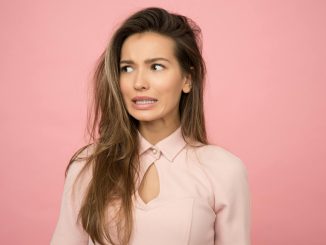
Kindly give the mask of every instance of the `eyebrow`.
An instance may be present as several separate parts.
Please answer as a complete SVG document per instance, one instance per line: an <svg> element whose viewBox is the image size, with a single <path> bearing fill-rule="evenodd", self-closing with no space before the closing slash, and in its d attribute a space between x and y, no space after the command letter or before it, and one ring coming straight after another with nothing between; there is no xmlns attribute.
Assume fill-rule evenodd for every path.
<svg viewBox="0 0 326 245"><path fill-rule="evenodd" d="M146 59L144 62L146 64L152 63L160 60L166 61L170 63L170 61L168 59L159 57L157 58ZM120 64L135 64L135 62L131 60L122 60L121 59Z"/></svg>

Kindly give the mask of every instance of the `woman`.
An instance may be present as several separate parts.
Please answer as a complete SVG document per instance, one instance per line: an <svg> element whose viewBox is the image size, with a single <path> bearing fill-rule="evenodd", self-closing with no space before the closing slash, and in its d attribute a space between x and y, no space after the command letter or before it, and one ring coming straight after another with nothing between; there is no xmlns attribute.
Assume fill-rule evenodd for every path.
<svg viewBox="0 0 326 245"><path fill-rule="evenodd" d="M221 147L208 144L206 136L203 107L203 88L205 76L205 66L201 53L200 28L188 18L168 12L160 8L146 8L129 17L114 34L107 48L100 58L94 81L94 113L91 135L94 142L80 149L72 158L66 170L66 177L59 219L50 244L100 244L167 245L246 245L250 244L249 233L249 193L245 166L239 158Z"/></svg>

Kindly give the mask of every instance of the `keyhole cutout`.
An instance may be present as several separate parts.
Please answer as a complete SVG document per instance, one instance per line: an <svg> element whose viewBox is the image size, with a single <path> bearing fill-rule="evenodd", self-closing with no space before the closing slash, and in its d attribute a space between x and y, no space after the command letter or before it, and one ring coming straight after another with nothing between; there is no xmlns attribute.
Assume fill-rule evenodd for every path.
<svg viewBox="0 0 326 245"><path fill-rule="evenodd" d="M159 177L154 161L148 168L142 180L138 190L138 193L143 202L146 204L151 201L159 195L160 189Z"/></svg>

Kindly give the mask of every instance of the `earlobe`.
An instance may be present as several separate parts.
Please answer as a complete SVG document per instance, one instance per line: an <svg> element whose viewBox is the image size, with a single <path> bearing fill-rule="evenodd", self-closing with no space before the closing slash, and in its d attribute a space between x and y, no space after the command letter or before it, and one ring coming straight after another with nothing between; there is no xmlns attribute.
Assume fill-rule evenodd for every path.
<svg viewBox="0 0 326 245"><path fill-rule="evenodd" d="M191 78L189 75L186 79L186 80L183 87L183 92L185 93L189 93L191 90L192 85L191 84Z"/></svg>
<svg viewBox="0 0 326 245"><path fill-rule="evenodd" d="M188 83L187 86L184 86L183 91L185 93L189 93L191 91L191 87Z"/></svg>

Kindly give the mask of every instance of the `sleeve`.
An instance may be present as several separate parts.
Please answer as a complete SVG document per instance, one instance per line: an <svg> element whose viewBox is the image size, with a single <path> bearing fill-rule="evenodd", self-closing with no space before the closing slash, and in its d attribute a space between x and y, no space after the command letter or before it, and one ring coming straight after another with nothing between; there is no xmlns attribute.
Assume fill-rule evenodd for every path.
<svg viewBox="0 0 326 245"><path fill-rule="evenodd" d="M215 233L215 245L251 245L250 232L250 195L246 169L243 163L239 158L238 160L232 162L223 174L221 185L219 189L218 195L215 208L216 208Z"/></svg>
<svg viewBox="0 0 326 245"><path fill-rule="evenodd" d="M84 189L77 186L78 191L73 196L72 190L73 184L82 166L81 162L74 162L69 168L65 181L63 193L61 200L61 206L58 220L51 240L51 245L79 245L88 244L88 235L83 229L81 224L77 222L77 216L80 208L81 202L81 194Z"/></svg>

